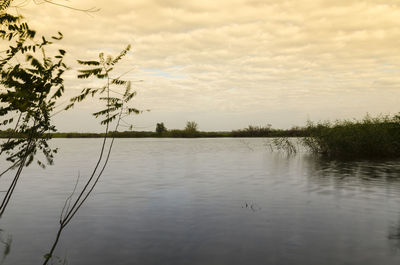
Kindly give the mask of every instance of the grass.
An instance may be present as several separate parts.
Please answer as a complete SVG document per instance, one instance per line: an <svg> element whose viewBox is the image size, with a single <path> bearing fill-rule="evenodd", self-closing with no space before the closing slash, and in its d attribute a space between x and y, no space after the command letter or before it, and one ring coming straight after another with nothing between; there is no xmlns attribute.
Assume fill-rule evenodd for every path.
<svg viewBox="0 0 400 265"><path fill-rule="evenodd" d="M301 140L302 144L314 153L336 158L377 158L400 157L400 116L398 115L392 117L388 116L371 117L368 114L363 120L347 120L341 121L320 123L314 124L310 122L305 129L309 135Z"/></svg>
<svg viewBox="0 0 400 265"><path fill-rule="evenodd" d="M293 127L290 129L285 130L281 129L273 129L270 125L262 127L263 126L250 126L244 129L236 130L230 132L230 137L300 137L307 136L307 130L306 132L304 128L297 127Z"/></svg>

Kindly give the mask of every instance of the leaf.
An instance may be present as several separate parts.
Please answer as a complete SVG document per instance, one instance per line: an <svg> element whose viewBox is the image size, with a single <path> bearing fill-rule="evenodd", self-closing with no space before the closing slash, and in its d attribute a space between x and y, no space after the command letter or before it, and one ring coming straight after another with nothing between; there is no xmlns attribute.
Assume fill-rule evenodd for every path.
<svg viewBox="0 0 400 265"><path fill-rule="evenodd" d="M96 66L100 65L100 63L96 61L85 61L77 60L78 63L82 65L92 66Z"/></svg>

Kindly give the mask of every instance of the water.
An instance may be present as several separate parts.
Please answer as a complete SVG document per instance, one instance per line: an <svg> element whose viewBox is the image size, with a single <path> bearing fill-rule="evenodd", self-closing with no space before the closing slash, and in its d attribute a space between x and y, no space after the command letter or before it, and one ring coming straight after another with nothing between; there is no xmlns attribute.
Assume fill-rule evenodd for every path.
<svg viewBox="0 0 400 265"><path fill-rule="evenodd" d="M266 146L266 139L227 139L118 139L107 169L91 197L63 233L55 255L71 264L122 264L152 265L157 264L286 264L374 264L400 264L400 161L352 162L323 161L304 153L289 157L281 153L271 153ZM101 139L54 139L51 145L61 147L55 165L44 170L34 166L25 170L7 211L0 222L4 240L8 234L12 237L11 251L3 264L41 264L44 254L48 252L57 229L58 219L64 201L73 188L78 171L81 175L81 186L95 163ZM7 180L2 178L3 186Z"/></svg>

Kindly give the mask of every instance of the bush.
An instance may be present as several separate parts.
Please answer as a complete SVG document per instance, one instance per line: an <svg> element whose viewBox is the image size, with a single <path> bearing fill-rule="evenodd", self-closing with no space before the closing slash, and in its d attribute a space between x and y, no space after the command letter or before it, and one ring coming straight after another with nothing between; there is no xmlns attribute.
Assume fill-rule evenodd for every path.
<svg viewBox="0 0 400 265"><path fill-rule="evenodd" d="M302 143L313 152L328 156L350 158L368 158L373 157L377 158L390 157L396 157L400 156L400 116L388 117L390 116L382 116L374 118L367 115L362 121L337 121L333 123L328 122L315 124L309 123L306 129L309 136L302 139Z"/></svg>

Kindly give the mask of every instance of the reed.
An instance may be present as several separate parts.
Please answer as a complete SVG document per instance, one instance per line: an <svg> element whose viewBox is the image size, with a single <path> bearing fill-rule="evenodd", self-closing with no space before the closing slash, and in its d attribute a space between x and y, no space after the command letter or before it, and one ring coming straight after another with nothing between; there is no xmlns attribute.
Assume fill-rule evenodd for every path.
<svg viewBox="0 0 400 265"><path fill-rule="evenodd" d="M313 123L309 122L306 129L308 136L301 139L301 143L311 151L326 156L341 158L375 158L400 157L400 115L390 116L384 116L372 117L368 115L361 120L345 120L333 122Z"/></svg>

